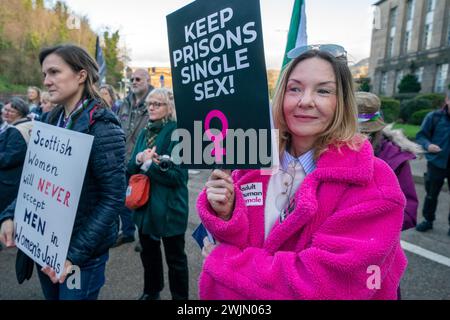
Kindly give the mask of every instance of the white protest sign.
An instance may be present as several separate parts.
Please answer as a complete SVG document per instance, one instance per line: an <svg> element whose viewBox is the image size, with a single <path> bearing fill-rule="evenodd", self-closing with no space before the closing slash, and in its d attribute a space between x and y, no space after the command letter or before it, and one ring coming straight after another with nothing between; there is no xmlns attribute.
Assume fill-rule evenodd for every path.
<svg viewBox="0 0 450 320"><path fill-rule="evenodd" d="M53 267L59 278L63 271L79 201L87 165L93 141L93 136L87 135L39 122L35 122L25 158L15 213L15 239L17 247L40 265Z"/></svg>

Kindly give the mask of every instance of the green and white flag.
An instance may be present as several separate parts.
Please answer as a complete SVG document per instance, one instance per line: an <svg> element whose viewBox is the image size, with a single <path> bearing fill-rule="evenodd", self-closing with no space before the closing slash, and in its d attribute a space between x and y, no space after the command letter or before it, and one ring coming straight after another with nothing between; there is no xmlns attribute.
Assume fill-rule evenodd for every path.
<svg viewBox="0 0 450 320"><path fill-rule="evenodd" d="M286 47L284 56L283 61L282 70L289 61L287 57L287 53L295 47L307 45L306 17L305 4L305 0L295 0L292 13L288 35Z"/></svg>

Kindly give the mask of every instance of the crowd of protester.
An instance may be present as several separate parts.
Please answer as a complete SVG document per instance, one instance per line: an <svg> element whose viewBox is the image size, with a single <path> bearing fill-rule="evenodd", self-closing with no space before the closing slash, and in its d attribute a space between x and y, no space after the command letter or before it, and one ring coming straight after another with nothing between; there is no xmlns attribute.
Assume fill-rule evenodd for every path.
<svg viewBox="0 0 450 320"><path fill-rule="evenodd" d="M280 168L268 175L256 170L213 170L197 200L197 212L211 237L205 237L203 249L204 262L199 281L200 299L400 299L399 284L408 262L400 244L400 231L415 227L422 232L432 229L438 196L445 177L449 180L450 164L450 92L443 109L427 116L418 135L418 144L409 141L402 133L384 122L379 98L375 94L355 91L344 47L297 47L289 53L290 62L282 72L272 103L274 123L279 132ZM50 266L41 268L18 249L16 267L19 283L30 278L35 265L45 299L53 300L96 300L105 282L105 271L110 249L139 239L134 250L139 252L144 271L141 300L158 300L164 285L162 243L167 266L172 299L189 300L189 277L185 241L189 211L188 171L168 160L176 142L170 138L178 126L173 92L166 88L152 88L147 70L138 69L133 72L129 94L121 100L111 85L99 83L98 65L84 49L74 45L61 45L43 49L39 56L45 90L30 85L26 100L15 97L1 103L0 143L0 241L7 247L14 247L14 211L27 146L35 120L69 130L87 133L94 138L63 273L59 278ZM425 153L428 161L427 192L423 213L426 220L416 226L418 201L409 161ZM147 201L139 207L126 206L127 187L138 174L151 181ZM262 206L247 206L241 187L252 183L261 183L264 193ZM367 268L370 264L379 266L383 283L377 291L367 286ZM75 264L81 269L81 289L68 289L67 278Z"/></svg>

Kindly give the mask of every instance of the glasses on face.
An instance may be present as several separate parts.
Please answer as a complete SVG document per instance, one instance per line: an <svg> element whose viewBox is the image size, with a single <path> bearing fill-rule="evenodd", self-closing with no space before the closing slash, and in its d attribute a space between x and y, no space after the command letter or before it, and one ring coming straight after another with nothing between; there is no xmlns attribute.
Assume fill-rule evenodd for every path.
<svg viewBox="0 0 450 320"><path fill-rule="evenodd" d="M147 106L149 107L153 106L156 110L163 106L167 105L166 103L155 101L149 101L148 103L147 101Z"/></svg>
<svg viewBox="0 0 450 320"><path fill-rule="evenodd" d="M295 208L295 198L293 194L293 190L292 190L295 177L296 168L297 162L288 166L287 170L279 169L281 175L282 183L283 188L281 193L275 198L275 205L279 213L279 219L280 223L284 221L288 215L292 213Z"/></svg>
<svg viewBox="0 0 450 320"><path fill-rule="evenodd" d="M347 59L347 52L342 46L334 44L318 44L314 45L309 45L297 47L293 49L288 52L287 57L290 59L295 59L297 58L304 53L311 50L326 52L332 55L333 57Z"/></svg>
<svg viewBox="0 0 450 320"><path fill-rule="evenodd" d="M7 113L14 114L18 114L18 111L12 108L4 108L3 107L2 112Z"/></svg>
<svg viewBox="0 0 450 320"><path fill-rule="evenodd" d="M142 78L136 77L134 77L130 79L132 83L133 82L141 82Z"/></svg>

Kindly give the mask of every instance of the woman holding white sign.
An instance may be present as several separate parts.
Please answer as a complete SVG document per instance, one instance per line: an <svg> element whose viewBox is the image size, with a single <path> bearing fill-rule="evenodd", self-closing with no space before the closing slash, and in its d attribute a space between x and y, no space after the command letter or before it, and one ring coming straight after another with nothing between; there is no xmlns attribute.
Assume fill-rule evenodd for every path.
<svg viewBox="0 0 450 320"><path fill-rule="evenodd" d="M290 63L282 73L273 102L274 119L279 132L280 162L281 168L267 176L256 170L236 170L231 174L215 169L197 203L197 208L203 223L218 242L214 245L205 238L204 254L206 258L200 278L199 289L200 299L396 299L399 283L406 266L406 258L400 246L400 238L405 200L394 173L384 162L374 157L370 142L357 132L357 114L351 74L347 65L346 50L336 45L298 47L289 53Z"/></svg>
<svg viewBox="0 0 450 320"><path fill-rule="evenodd" d="M94 59L82 48L71 45L63 45L41 50L39 57L44 78L44 83L50 95L50 101L58 106L43 117L42 122L95 136L93 142L70 242L67 258L62 275L58 278L55 271L48 266L38 271L40 281L46 299L57 300L90 300L97 299L99 292L105 281L105 266L108 259L108 249L115 243L118 227L117 223L119 208L123 206L125 194L125 170L124 166L125 146L125 137L117 119L102 99L94 84L99 80L98 67ZM0 236L10 246L14 245L13 227L14 205L0 215L1 230ZM67 286L67 276L76 265L75 274L79 285Z"/></svg>

